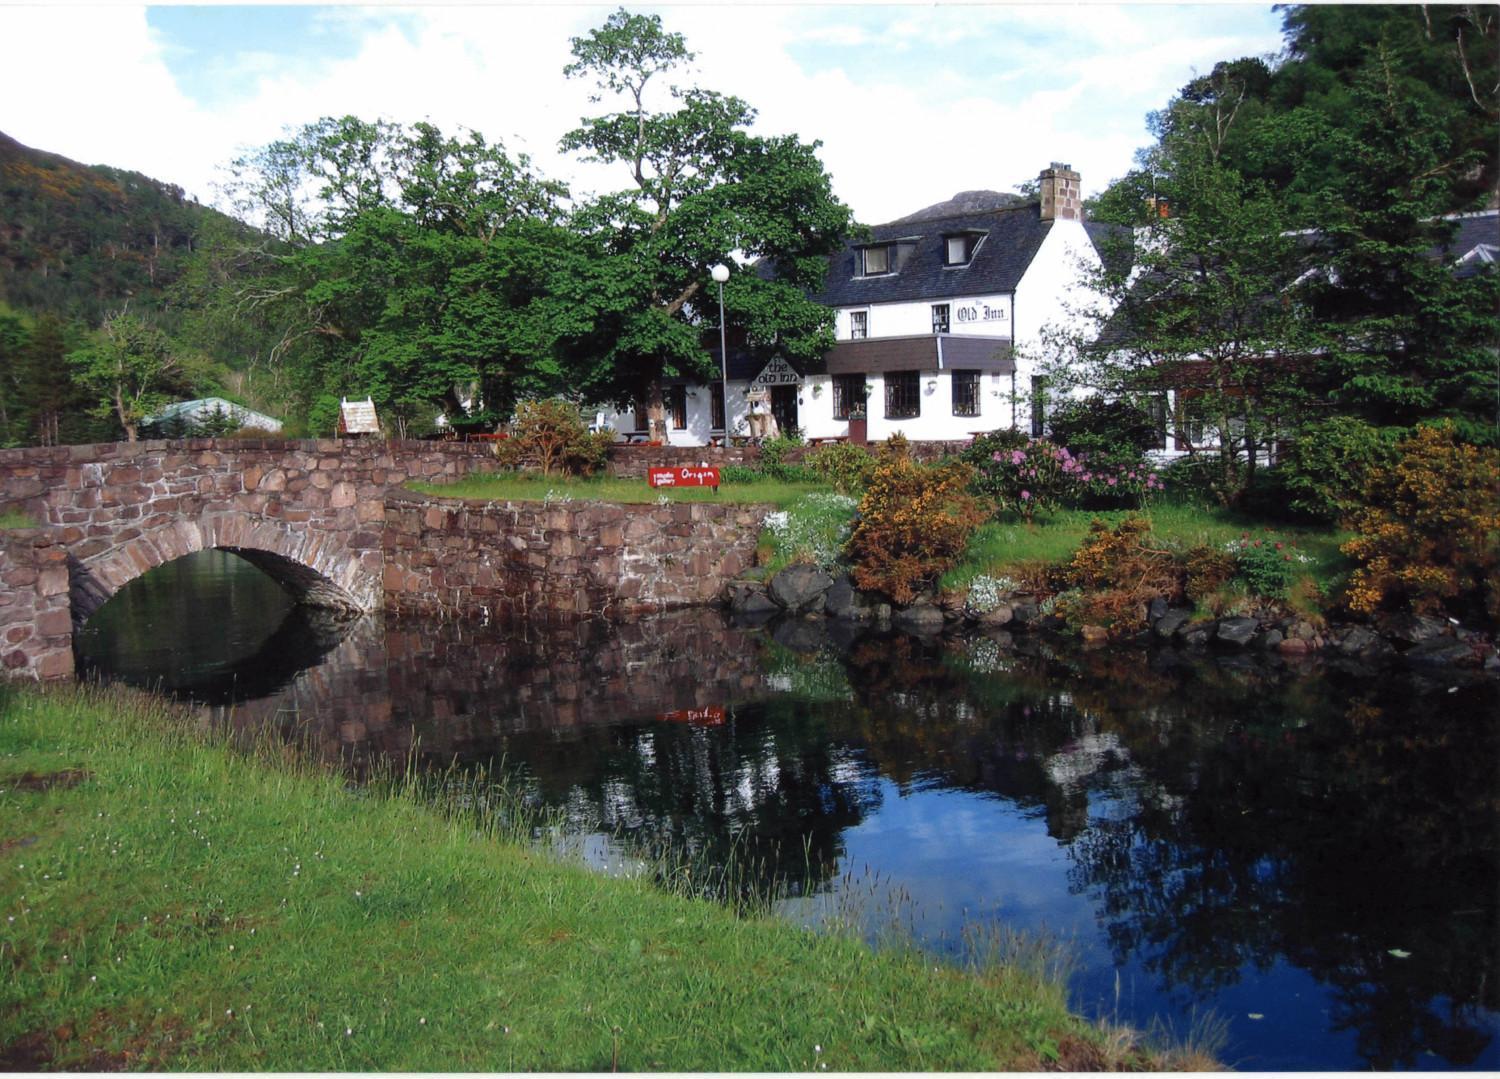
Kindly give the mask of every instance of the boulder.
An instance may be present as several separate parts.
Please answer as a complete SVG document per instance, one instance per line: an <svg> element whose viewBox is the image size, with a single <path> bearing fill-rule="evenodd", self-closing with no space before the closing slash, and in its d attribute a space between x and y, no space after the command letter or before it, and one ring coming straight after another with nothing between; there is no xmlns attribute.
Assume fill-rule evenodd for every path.
<svg viewBox="0 0 1500 1079"><path fill-rule="evenodd" d="M942 610L929 603L919 603L912 606L897 610L893 617L893 623L899 628L908 632L927 634L940 632L945 622Z"/></svg>
<svg viewBox="0 0 1500 1079"><path fill-rule="evenodd" d="M1233 647L1244 648L1255 638L1259 629L1256 619L1245 617L1232 617L1220 621L1214 638L1216 642Z"/></svg>
<svg viewBox="0 0 1500 1079"><path fill-rule="evenodd" d="M1147 608L1147 619L1149 623L1154 623L1166 615L1170 609L1166 599L1159 597L1151 600Z"/></svg>
<svg viewBox="0 0 1500 1079"><path fill-rule="evenodd" d="M1449 635L1450 629L1449 623L1441 619L1410 613L1404 613L1395 615L1384 621L1380 628L1383 635L1399 645L1414 646L1437 637Z"/></svg>
<svg viewBox="0 0 1500 1079"><path fill-rule="evenodd" d="M1364 626L1353 626L1336 645L1339 653L1346 656L1363 656L1376 654L1380 645L1384 643L1374 631Z"/></svg>
<svg viewBox="0 0 1500 1079"><path fill-rule="evenodd" d="M1450 637L1432 637L1414 646L1403 654L1403 659L1408 663L1420 666L1435 667L1476 667L1480 665L1479 657L1474 648L1467 643Z"/></svg>
<svg viewBox="0 0 1500 1079"><path fill-rule="evenodd" d="M1217 620L1210 619L1202 621L1188 622L1179 627L1175 634L1175 640L1189 647L1198 648L1206 647L1213 638L1217 630Z"/></svg>
<svg viewBox="0 0 1500 1079"><path fill-rule="evenodd" d="M1170 609L1154 621L1152 629L1157 639L1168 640L1191 618L1191 612L1186 609Z"/></svg>
<svg viewBox="0 0 1500 1079"><path fill-rule="evenodd" d="M834 619L849 621L866 621L874 617L874 607L867 602L853 585L847 574L840 573L833 578L833 582L823 597L825 614Z"/></svg>
<svg viewBox="0 0 1500 1079"><path fill-rule="evenodd" d="M815 601L821 600L833 583L833 579L819 567L805 564L794 564L783 569L771 579L768 591L772 600L784 609L796 613L812 607Z"/></svg>
<svg viewBox="0 0 1500 1079"><path fill-rule="evenodd" d="M1280 629L1270 629L1262 638L1262 647L1268 651L1275 650L1285 639L1284 635Z"/></svg>
<svg viewBox="0 0 1500 1079"><path fill-rule="evenodd" d="M770 614L778 612L780 608L766 593L764 588L747 588L738 593L731 603L731 609L736 613L752 615Z"/></svg>
<svg viewBox="0 0 1500 1079"><path fill-rule="evenodd" d="M1013 610L1009 604L999 603L996 607L977 616L978 623L983 626L1004 626L1013 620Z"/></svg>
<svg viewBox="0 0 1500 1079"><path fill-rule="evenodd" d="M1038 620L1040 616L1040 609L1037 604L1027 601L1012 605L1013 622L1023 626L1028 626Z"/></svg>

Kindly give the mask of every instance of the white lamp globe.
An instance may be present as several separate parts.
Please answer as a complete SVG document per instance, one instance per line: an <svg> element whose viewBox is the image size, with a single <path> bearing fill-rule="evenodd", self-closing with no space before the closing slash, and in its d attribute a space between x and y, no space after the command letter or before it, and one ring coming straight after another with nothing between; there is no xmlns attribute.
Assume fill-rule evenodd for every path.
<svg viewBox="0 0 1500 1079"><path fill-rule="evenodd" d="M727 281L730 275L729 268L723 264L717 264L711 268L711 276L714 281L721 284Z"/></svg>

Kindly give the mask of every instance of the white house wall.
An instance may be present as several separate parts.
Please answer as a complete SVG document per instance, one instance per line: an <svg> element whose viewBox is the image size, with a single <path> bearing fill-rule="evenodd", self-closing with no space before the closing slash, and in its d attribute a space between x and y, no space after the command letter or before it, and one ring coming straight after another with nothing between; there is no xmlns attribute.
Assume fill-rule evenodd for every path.
<svg viewBox="0 0 1500 1079"><path fill-rule="evenodd" d="M1016 288L1013 316L1017 386L1023 398L1018 405L1018 425L1024 427L1030 424L1029 390L1042 354L1043 331L1049 329L1088 330L1094 328L1083 312L1104 306L1104 297L1086 287L1087 277L1101 267L1097 251L1080 221L1058 220L1052 226Z"/></svg>
<svg viewBox="0 0 1500 1079"><path fill-rule="evenodd" d="M932 333L932 306L948 303L950 310L950 332L957 334L1008 338L1012 336L1012 298L1008 293L976 296L951 296L839 309L835 315L835 335L838 340L852 340L850 312L868 311L868 338L927 335Z"/></svg>

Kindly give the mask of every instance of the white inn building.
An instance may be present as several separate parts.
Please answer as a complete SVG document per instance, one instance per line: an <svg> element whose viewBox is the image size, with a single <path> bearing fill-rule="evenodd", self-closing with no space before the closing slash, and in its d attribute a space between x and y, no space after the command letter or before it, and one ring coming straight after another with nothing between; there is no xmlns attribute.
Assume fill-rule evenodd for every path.
<svg viewBox="0 0 1500 1079"><path fill-rule="evenodd" d="M1096 241L1109 227L1083 221L1079 173L1056 162L1039 175L1039 196L1030 200L994 192L965 192L948 201L871 230L868 239L850 243L831 260L823 291L814 298L834 309L836 343L817 369L800 370L783 359L757 360L731 346L729 360L730 435L744 434L752 389L762 389L781 431L796 427L808 439L848 438L863 403L867 440L880 441L899 431L913 441L963 440L974 434L1014 426L1040 429L1041 414L1033 415L1033 355L1044 325L1063 322L1084 301L1083 268L1100 260ZM675 445L705 445L725 435L720 385L680 382L667 389L669 441ZM605 415L605 422L625 438L645 431L644 417L628 412Z"/></svg>

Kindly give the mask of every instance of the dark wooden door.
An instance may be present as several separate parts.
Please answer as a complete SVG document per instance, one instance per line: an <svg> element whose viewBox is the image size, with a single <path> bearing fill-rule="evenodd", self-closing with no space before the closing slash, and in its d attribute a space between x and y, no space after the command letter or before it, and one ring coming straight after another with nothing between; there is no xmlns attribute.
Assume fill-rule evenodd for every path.
<svg viewBox="0 0 1500 1079"><path fill-rule="evenodd" d="M771 411L777 422L781 435L791 435L798 427L798 401L799 387L794 385L781 385L771 387Z"/></svg>

